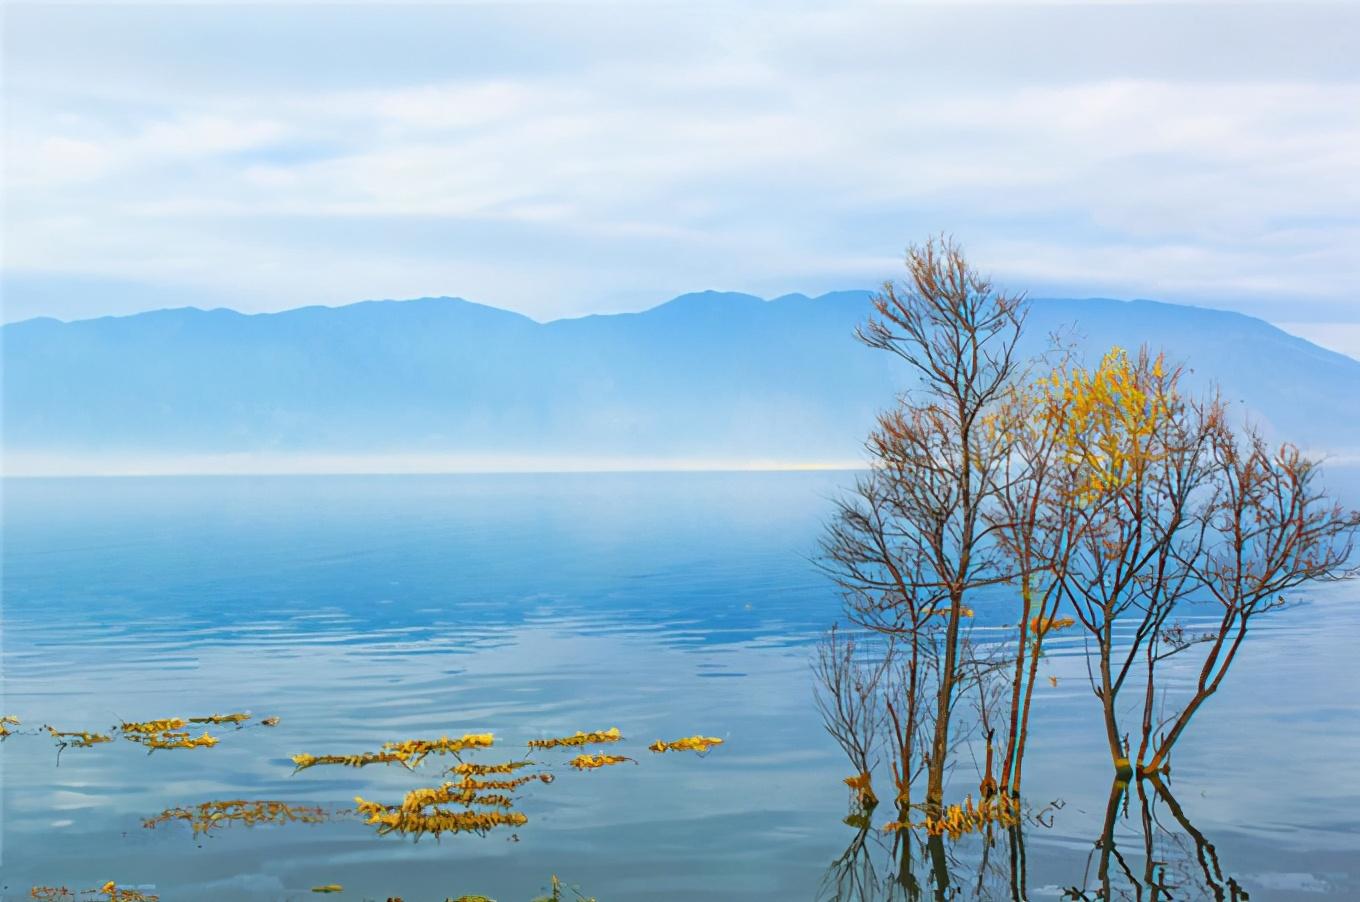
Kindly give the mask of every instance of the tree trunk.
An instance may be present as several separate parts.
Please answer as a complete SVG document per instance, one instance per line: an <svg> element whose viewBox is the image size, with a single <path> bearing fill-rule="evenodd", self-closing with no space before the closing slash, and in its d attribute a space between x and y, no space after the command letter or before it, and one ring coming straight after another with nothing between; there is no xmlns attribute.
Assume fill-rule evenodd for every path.
<svg viewBox="0 0 1360 902"><path fill-rule="evenodd" d="M962 607L962 594L954 591L951 595L949 623L946 630L945 658L940 674L940 685L937 697L937 711L929 764L926 800L926 813L928 817L938 819L943 814L943 783L949 749L949 729L957 656L957 644Z"/></svg>

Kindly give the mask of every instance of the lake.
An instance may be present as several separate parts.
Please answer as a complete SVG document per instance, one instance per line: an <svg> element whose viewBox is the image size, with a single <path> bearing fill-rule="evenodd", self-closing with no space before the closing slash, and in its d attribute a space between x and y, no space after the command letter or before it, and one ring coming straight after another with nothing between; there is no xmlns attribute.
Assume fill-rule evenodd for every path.
<svg viewBox="0 0 1360 902"><path fill-rule="evenodd" d="M846 825L848 764L823 729L812 699L811 644L839 615L838 596L811 561L834 494L854 477L845 472L5 480L1 711L24 721L0 746L0 850L4 899L27 899L32 885L95 888L110 880L175 899L307 899L317 885L344 885L337 899L439 900L475 893L510 902L544 893L553 874L599 900L817 899L900 897L889 838ZM1115 824L1120 892L1132 898L1144 879L1185 898L1310 899L1360 898L1360 789L1351 778L1360 750L1360 585L1345 582L1300 592L1300 605L1262 620L1227 683L1177 750L1169 797L1126 798ZM580 774L564 766L573 751L534 752L557 779L518 791L524 826L411 842L340 814L321 824L232 825L198 836L183 824L142 825L164 809L218 799L275 799L352 813L355 795L395 803L412 787L437 785L441 762L429 760L413 774L398 766L318 767L294 773L291 755L372 751L388 740L492 731L509 753L479 752L468 760L493 761L524 754L528 740L618 726L626 740L601 750L637 760ZM1092 894L1112 774L1076 635L1050 646L1026 766L1027 801L1040 819L1022 830L1025 897L1059 899L1068 888ZM277 727L212 727L216 748L148 750L125 741L60 751L36 726L103 730L121 721L241 711L281 718ZM1012 844L984 852L975 837L950 848L952 896L1012 899ZM647 752L647 743L699 733L725 740L707 755ZM964 751L952 795L976 789L976 772ZM1357 503L1355 473L1340 471L1334 480Z"/></svg>

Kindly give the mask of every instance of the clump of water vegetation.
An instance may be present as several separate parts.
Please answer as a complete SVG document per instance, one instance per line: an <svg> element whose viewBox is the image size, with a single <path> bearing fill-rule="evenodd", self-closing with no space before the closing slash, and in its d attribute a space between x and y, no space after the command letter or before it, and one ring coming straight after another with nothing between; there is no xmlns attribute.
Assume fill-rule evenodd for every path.
<svg viewBox="0 0 1360 902"><path fill-rule="evenodd" d="M581 754L571 759L567 764L578 770L590 770L619 764L627 762L636 763L634 759L624 756L618 756L603 754Z"/></svg>
<svg viewBox="0 0 1360 902"><path fill-rule="evenodd" d="M414 772L432 755L449 755L458 760L443 772L456 778L432 787L411 788L396 805L355 796L353 810L332 812L320 807L275 800L214 800L167 809L142 821L147 830L171 823L185 823L196 837L230 826L319 824L347 814L359 816L380 835L395 834L414 838L463 833L484 835L496 828L525 826L530 818L516 809L516 792L531 784L551 785L556 779L546 764L526 758L495 762L462 761L463 754L493 749L497 744L493 733L467 733L458 738L412 739L382 743L377 750L351 754L293 755L294 774L327 764L360 768L374 764L395 764ZM189 723L233 724L239 729L251 716L245 713L194 718L168 718L122 722L110 731L151 748L174 748ZM566 737L527 740L521 748L544 751L623 742L622 732L616 727L604 731L578 732ZM573 770L594 770L637 760L628 756L582 753L564 763ZM66 745L85 747L112 741L112 735L84 731L64 732L42 728ZM722 739L698 736L662 746L706 752ZM98 891L115 900L155 899L110 883ZM33 887L33 899L76 898L66 887ZM324 884L311 889L319 893L343 892L341 884ZM550 899L563 899L563 887L554 876ZM19 717L6 715L3 725L19 727ZM278 718L267 718L261 725L277 725ZM542 768L532 773L518 773L528 767ZM579 901L587 898L571 889Z"/></svg>
<svg viewBox="0 0 1360 902"><path fill-rule="evenodd" d="M708 752L712 747L723 743L722 738L698 736L692 736L669 742L658 740L648 747L651 752L660 753L670 751L693 751L702 755Z"/></svg>
<svg viewBox="0 0 1360 902"><path fill-rule="evenodd" d="M30 891L30 898L44 902L59 902L80 898L91 900L101 898L111 902L159 902L159 896L148 894L136 889L119 887L114 881L108 881L102 887L73 892L64 886L43 886L33 887Z"/></svg>
<svg viewBox="0 0 1360 902"><path fill-rule="evenodd" d="M595 744L619 742L623 738L618 728L614 727L604 731L586 732L579 731L568 737L529 740L528 747L532 749L548 749L560 747L577 747L589 744Z"/></svg>
<svg viewBox="0 0 1360 902"><path fill-rule="evenodd" d="M144 746L150 751L166 749L195 749L216 747L220 739L203 730L197 738L186 729L190 724L229 725L239 730L253 716L248 713L216 714L199 717L170 717L139 721L122 721L103 731L92 729L64 730L45 724L35 732L11 729L22 725L20 718L14 715L0 716L0 740L27 732L45 733L56 742L59 764L62 751L69 748L87 749L114 742L116 736ZM272 727L279 723L279 717L268 717L259 722L260 726Z"/></svg>
<svg viewBox="0 0 1360 902"><path fill-rule="evenodd" d="M195 834L207 833L218 828L233 824L252 826L263 823L277 824L298 823L321 823L329 818L325 809L314 806L295 805L273 800L250 801L244 800L220 800L204 802L194 806L170 808L142 822L145 828L152 829L167 822L183 822L189 824Z"/></svg>

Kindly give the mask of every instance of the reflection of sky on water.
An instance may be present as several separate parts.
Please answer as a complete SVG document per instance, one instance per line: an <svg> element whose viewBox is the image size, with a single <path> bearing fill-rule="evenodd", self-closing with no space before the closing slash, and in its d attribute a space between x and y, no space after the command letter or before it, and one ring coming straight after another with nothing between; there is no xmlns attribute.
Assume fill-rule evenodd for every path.
<svg viewBox="0 0 1360 902"><path fill-rule="evenodd" d="M167 897L278 898L329 881L378 897L436 898L478 891L509 900L529 897L555 872L605 899L674 898L705 889L718 898L808 898L854 832L838 820L845 814L844 765L811 706L806 642L836 616L836 596L809 563L831 493L847 474L746 474L16 481L6 483L4 711L67 729L107 725L121 719L246 709L284 718L279 728L225 731L212 751L146 753L128 743L56 753L45 737L13 737L2 746L4 892L21 898L34 883L155 883ZM1269 899L1360 891L1360 791L1343 777L1360 751L1354 639L1360 632L1355 586L1334 586L1264 627L1173 763L1176 797L1237 878ZM389 739L492 729L503 741L619 725L639 765L560 778L523 791L524 829L410 845L346 819L325 825L225 830L198 843L182 828L141 829L139 820L166 807L217 798L275 798L347 808L355 794L395 801L406 789L435 783L436 771L317 769L290 776L289 754L363 751ZM1103 818L1110 784L1098 719L1080 660L1056 646L1048 668L1026 774L1033 800L1064 799L1053 828L1029 834L1031 887L1078 884ZM707 758L646 753L645 743L700 731L729 740ZM960 794L976 781L966 755L958 771Z"/></svg>

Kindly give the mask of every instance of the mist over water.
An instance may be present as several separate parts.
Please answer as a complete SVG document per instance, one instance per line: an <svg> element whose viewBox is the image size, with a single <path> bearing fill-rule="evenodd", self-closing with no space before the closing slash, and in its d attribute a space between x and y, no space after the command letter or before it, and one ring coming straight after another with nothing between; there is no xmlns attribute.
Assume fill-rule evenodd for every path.
<svg viewBox="0 0 1360 902"><path fill-rule="evenodd" d="M153 885L163 899L306 899L313 885L343 883L346 898L442 899L475 892L505 901L531 898L556 874L600 899L797 899L827 896L826 871L856 835L847 825L846 763L823 729L811 699L810 645L840 614L835 589L811 562L835 492L855 477L846 471L365 477L246 477L14 480L4 482L3 712L60 729L103 729L118 721L244 710L282 718L277 728L215 729L217 748L153 752L124 741L58 754L47 736L17 735L0 744L3 898L26 898L31 885ZM1360 585L1339 583L1300 595L1300 605L1262 620L1223 691L1210 702L1173 761L1172 791L1193 827L1214 844L1222 868L1258 899L1352 898L1360 890L1360 792L1347 777L1360 753L1360 702L1349 688L1359 678ZM291 754L369 751L389 740L489 731L513 751L472 756L486 762L516 756L528 739L617 726L628 739L617 750L639 761L588 774L568 771L565 753L544 753L558 780L521 792L524 827L410 843L343 816L324 824L225 829L197 838L183 825L141 826L161 809L216 799L275 799L347 810L356 794L395 803L407 789L439 783L434 761L416 775L394 767L292 769ZM1053 644L1044 672L1025 775L1030 804L1056 803L1049 826L1026 830L1029 895L1037 899L1090 883L1089 858L1104 818L1111 777L1097 712L1075 636ZM726 740L706 757L646 752L646 743L700 733ZM975 843L957 846L963 898L978 894ZM1338 469L1330 481L1353 505L1360 502L1356 472ZM955 774L956 796L977 787L967 751ZM978 606L981 628L1001 622Z"/></svg>

